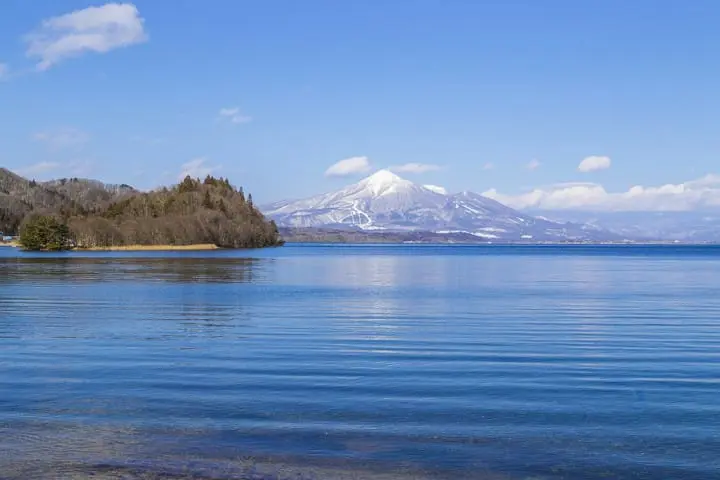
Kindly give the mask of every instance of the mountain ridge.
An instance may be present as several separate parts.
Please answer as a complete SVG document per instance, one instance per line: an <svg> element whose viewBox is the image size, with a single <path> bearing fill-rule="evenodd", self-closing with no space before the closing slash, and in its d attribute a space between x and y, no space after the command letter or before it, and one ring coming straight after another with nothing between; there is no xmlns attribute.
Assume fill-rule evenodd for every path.
<svg viewBox="0 0 720 480"><path fill-rule="evenodd" d="M178 184L146 192L142 192L124 184L115 185L87 179L67 178L40 183L20 176L6 169L0 169L0 230L3 234L20 235L20 244L29 249L100 248L132 245L153 246L180 246L210 244L225 248L253 248L282 245L282 240L274 223L266 219L254 205L250 194L246 197L242 188L236 188L226 179L207 176L204 180L188 177Z"/></svg>
<svg viewBox="0 0 720 480"><path fill-rule="evenodd" d="M527 212L536 215L540 215L553 221L582 223L594 226L600 229L640 241L675 241L689 243L699 243L716 242L720 240L720 212L711 210L681 211L601 211L579 210L528 210Z"/></svg>
<svg viewBox="0 0 720 480"><path fill-rule="evenodd" d="M78 212L106 207L110 203L139 192L128 185L113 185L94 180L73 178L65 178L43 182L27 179L5 168L0 167L0 231L5 232L16 233L23 219L32 212L38 213L59 211Z"/></svg>
<svg viewBox="0 0 720 480"><path fill-rule="evenodd" d="M442 187L420 185L405 179L388 170L379 170L368 177L338 190L298 200L286 200L266 205L260 209L282 227L299 228L353 228L368 231L374 230L395 231L422 231L440 233L457 233L470 234L490 241L551 240L620 240L619 236L594 227L569 223L559 223L525 214L474 192L446 193Z"/></svg>

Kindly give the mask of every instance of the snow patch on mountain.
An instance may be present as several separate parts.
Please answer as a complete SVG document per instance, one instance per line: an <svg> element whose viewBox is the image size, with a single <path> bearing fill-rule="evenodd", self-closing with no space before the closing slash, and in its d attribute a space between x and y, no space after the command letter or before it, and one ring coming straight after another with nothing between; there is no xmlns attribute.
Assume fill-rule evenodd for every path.
<svg viewBox="0 0 720 480"><path fill-rule="evenodd" d="M559 223L526 215L472 191L449 195L443 188L430 185L419 185L407 180L388 170L381 170L359 182L334 192L327 193L300 200L279 202L263 207L263 212L283 227L331 227L354 228L366 230L408 230L434 232L462 232L489 239L508 240L518 240L531 238L537 240L570 240L603 239L607 236L602 231L569 223Z"/></svg>
<svg viewBox="0 0 720 480"><path fill-rule="evenodd" d="M436 193L447 195L448 191L443 187L434 185L423 185L423 187Z"/></svg>

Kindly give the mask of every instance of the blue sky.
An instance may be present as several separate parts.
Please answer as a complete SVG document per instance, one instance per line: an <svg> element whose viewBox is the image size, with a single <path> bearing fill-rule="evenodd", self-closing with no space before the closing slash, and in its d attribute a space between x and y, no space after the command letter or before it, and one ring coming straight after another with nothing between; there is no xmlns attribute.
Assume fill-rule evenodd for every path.
<svg viewBox="0 0 720 480"><path fill-rule="evenodd" d="M485 192L514 206L560 208L566 203L608 207L640 202L646 209L664 209L720 206L720 178L706 175L720 173L719 29L720 1L582 1L359 0L175 1L138 0L120 5L72 0L5 0L0 21L0 117L0 165L40 179L64 176L85 176L147 188L174 182L184 169L202 174L210 170L246 187L260 202L299 197L337 188L377 168L394 167L410 180L440 185L451 191L470 190ZM333 163L354 157L356 175L325 175ZM595 169L577 170L586 157Z"/></svg>

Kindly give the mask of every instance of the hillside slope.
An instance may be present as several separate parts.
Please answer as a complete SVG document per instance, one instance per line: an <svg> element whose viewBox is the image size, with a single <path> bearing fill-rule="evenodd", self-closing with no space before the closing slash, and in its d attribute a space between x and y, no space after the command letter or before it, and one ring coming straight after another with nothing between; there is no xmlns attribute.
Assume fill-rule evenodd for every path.
<svg viewBox="0 0 720 480"><path fill-rule="evenodd" d="M139 193L110 204L104 211L84 216L75 216L69 220L71 236L79 247L97 247L131 245L175 245L212 244L226 248L254 248L280 245L282 241L274 223L266 219L242 193L234 188L227 180L208 177L203 181L188 177L181 183L173 187L145 193Z"/></svg>
<svg viewBox="0 0 720 480"><path fill-rule="evenodd" d="M404 179L387 170L380 170L366 179L337 191L300 200L279 202L265 206L263 212L283 227L302 228L334 228L395 231L419 231L440 233L469 234L486 240L509 241L619 240L619 236L599 229L577 224L554 222L519 212L496 201L472 192L448 194L438 187L419 185Z"/></svg>
<svg viewBox="0 0 720 480"><path fill-rule="evenodd" d="M0 231L10 234L16 234L23 219L31 212L44 212L59 211L64 208L73 209L73 203L69 198L52 188L48 188L42 184L26 179L4 168L0 168Z"/></svg>
<svg viewBox="0 0 720 480"><path fill-rule="evenodd" d="M236 189L225 179L217 179L209 176L203 181L188 177L178 185L149 192L141 192L127 185L110 185L87 179L63 179L42 183L28 180L5 169L0 169L0 231L12 235L19 234L24 221L41 216L49 216L68 226L72 243L80 247L104 247L130 245L176 245L209 244L230 248L248 248L280 245L282 241L274 222L268 221L244 194L241 189Z"/></svg>

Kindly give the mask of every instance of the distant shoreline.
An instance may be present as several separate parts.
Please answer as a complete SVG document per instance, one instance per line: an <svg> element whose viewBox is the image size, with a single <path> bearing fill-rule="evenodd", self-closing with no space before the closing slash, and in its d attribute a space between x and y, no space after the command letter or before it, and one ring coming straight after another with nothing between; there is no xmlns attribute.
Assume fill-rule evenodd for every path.
<svg viewBox="0 0 720 480"><path fill-rule="evenodd" d="M412 241L347 241L291 240L285 244L289 246L295 245L350 246L375 246L380 245L389 246L461 246L476 247L480 246L491 247L525 247L560 246L573 247L584 246L589 247L612 246L683 246L687 247L710 246L718 246L718 243L682 242L665 241L647 242L533 242L482 243L478 242L434 242ZM74 247L66 251L85 252L134 252L153 251L157 252L168 251L211 251L224 249L214 244L193 244L189 245L130 245L99 247ZM15 248L22 249L21 245L15 241L11 243L0 243L0 247Z"/></svg>
<svg viewBox="0 0 720 480"><path fill-rule="evenodd" d="M202 251L217 250L221 248L214 244L192 244L190 245L129 245L100 247L91 247L85 248L79 247L72 250L74 251L146 251Z"/></svg>

